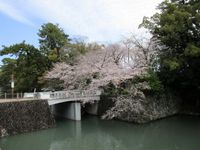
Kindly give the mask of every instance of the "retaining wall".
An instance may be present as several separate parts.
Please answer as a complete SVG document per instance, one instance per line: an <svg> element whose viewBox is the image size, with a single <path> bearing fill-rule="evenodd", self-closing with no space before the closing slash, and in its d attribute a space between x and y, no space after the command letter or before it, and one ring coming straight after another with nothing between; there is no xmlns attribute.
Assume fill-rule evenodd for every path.
<svg viewBox="0 0 200 150"><path fill-rule="evenodd" d="M45 100L35 100L31 101L29 100L30 101L10 102L0 103L0 137L11 135L39 130L41 129L45 129L50 128L55 126L55 120L51 112L47 101Z"/></svg>

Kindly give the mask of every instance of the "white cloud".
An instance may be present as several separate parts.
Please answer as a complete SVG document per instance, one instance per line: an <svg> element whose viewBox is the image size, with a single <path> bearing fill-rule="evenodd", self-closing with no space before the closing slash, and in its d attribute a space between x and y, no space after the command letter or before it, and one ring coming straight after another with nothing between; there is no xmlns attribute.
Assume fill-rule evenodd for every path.
<svg viewBox="0 0 200 150"><path fill-rule="evenodd" d="M50 22L59 23L61 27L65 29L66 33L77 35L77 34L88 36L90 40L101 41L114 41L119 39L121 35L125 34L129 32L137 32L137 26L141 23L143 16L149 16L155 13L155 7L163 0L153 0L149 1L145 0L55 0L10 0L9 3L5 0L0 0L0 10L6 14L19 21L26 23L30 21L23 16L24 14L28 15L32 17L39 18L46 22ZM10 9L4 9L8 7ZM16 11L17 9L22 11Z"/></svg>
<svg viewBox="0 0 200 150"><path fill-rule="evenodd" d="M24 16L21 12L11 5L9 5L0 1L0 12L1 12L18 21L29 25L34 26L34 24Z"/></svg>

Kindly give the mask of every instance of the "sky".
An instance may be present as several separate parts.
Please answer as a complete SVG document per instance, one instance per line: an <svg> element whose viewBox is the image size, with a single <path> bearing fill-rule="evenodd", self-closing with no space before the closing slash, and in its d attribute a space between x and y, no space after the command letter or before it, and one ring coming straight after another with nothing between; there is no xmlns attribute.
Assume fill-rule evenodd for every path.
<svg viewBox="0 0 200 150"><path fill-rule="evenodd" d="M0 0L0 45L10 46L9 45L21 42L24 40L28 43L38 47L38 38L37 34L42 24L50 22L54 23L58 23L61 28L63 28L66 34L70 35L70 37L79 36L87 37L88 41L105 42L115 42L120 40L124 36L129 33L133 33L135 34L143 32L138 30L138 25L141 23L144 16L151 16L157 11L156 6L163 1L161 0Z"/></svg>

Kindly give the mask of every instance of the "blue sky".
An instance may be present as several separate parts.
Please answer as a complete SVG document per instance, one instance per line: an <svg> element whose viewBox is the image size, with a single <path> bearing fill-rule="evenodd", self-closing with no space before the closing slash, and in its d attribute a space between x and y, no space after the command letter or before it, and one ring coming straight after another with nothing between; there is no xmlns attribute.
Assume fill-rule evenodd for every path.
<svg viewBox="0 0 200 150"><path fill-rule="evenodd" d="M16 21L9 17L1 13L0 14L1 23L0 32L1 33L0 40L0 45L4 45L8 46L8 45L16 43L21 42L24 40L28 41L27 42L32 44L36 46L38 45L38 40L37 42L38 37L37 35L38 29L35 27L29 26L20 22ZM39 29L39 26L38 27Z"/></svg>
<svg viewBox="0 0 200 150"><path fill-rule="evenodd" d="M26 0L0 0L0 18L1 22L0 27L0 45L4 45L8 46L15 43L22 42L24 40L28 43L38 47L38 38L37 34L38 30L42 24L48 22L57 23L63 28L65 32L71 36L76 35L84 36L88 37L89 41L114 42L120 40L122 37L131 32L136 34L142 32L137 29L142 20L143 16L150 16L156 12L155 8L162 0L94 0Z"/></svg>

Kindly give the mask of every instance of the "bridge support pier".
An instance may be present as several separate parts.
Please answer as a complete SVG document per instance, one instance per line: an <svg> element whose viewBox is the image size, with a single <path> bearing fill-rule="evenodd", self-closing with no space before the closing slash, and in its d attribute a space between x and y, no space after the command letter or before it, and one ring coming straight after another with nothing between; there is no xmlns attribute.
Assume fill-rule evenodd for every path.
<svg viewBox="0 0 200 150"><path fill-rule="evenodd" d="M73 120L80 121L81 119L81 103L79 102L64 102L66 103L54 104L56 105L51 105L53 114L57 116L62 117Z"/></svg>
<svg viewBox="0 0 200 150"><path fill-rule="evenodd" d="M98 101L87 105L86 106L86 112L89 114L94 115L98 115L98 108L99 106Z"/></svg>

